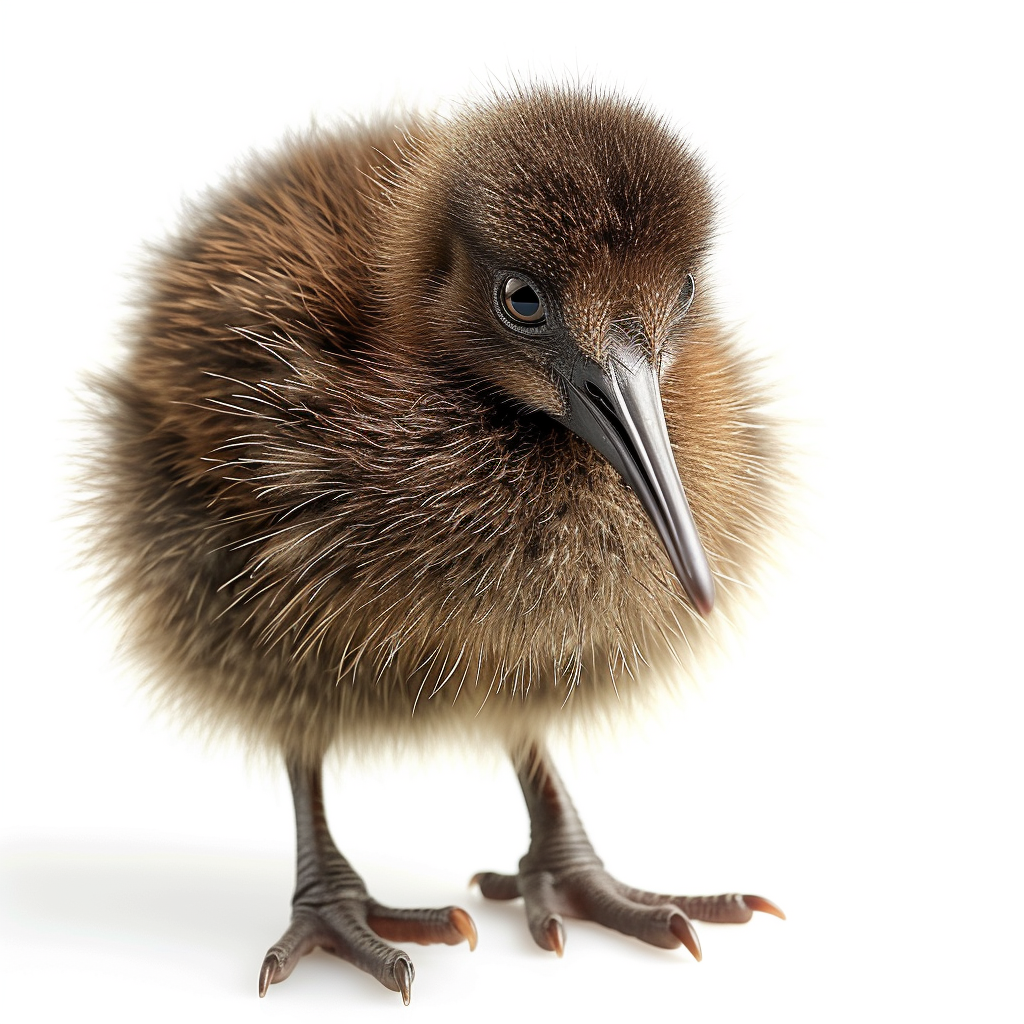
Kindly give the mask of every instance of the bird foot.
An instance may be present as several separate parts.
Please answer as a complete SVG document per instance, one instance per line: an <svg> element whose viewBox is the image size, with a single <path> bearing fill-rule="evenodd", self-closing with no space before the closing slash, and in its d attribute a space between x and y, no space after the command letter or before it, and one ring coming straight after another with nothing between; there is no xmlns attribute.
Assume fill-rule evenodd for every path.
<svg viewBox="0 0 1024 1024"><path fill-rule="evenodd" d="M410 1003L414 967L408 954L382 940L401 942L458 944L467 940L471 950L476 947L477 933L473 921L465 911L455 907L436 909L398 909L386 907L372 899L364 890L337 892L331 896L320 894L296 894L291 924L281 939L270 948L262 964L259 980L259 996L264 997L270 985L284 980L291 974L300 958L318 946L371 974L387 988L400 993L406 1006Z"/></svg>
<svg viewBox="0 0 1024 1024"><path fill-rule="evenodd" d="M287 979L301 957L318 946L369 973L390 990L400 992L407 1006L410 1000L414 969L409 955L383 941L456 944L467 941L472 951L478 938L474 922L464 910L453 906L437 909L395 909L380 904L370 896L363 881L332 841L324 812L321 769L290 761L288 767L295 803L297 830L297 878L291 923L282 937L267 951L259 976L259 996L264 997L270 985Z"/></svg>
<svg viewBox="0 0 1024 1024"><path fill-rule="evenodd" d="M592 921L663 948L675 948L683 944L698 961L702 958L700 944L691 920L725 923L746 923L756 910L785 919L782 910L765 898L751 895L729 894L696 897L661 895L625 885L606 872L598 859L591 852L583 858L546 866L526 863L531 857L524 858L519 874L480 873L473 880L486 898L503 901L523 896L530 931L539 946L562 957L565 944L563 915Z"/></svg>
<svg viewBox="0 0 1024 1024"><path fill-rule="evenodd" d="M662 895L627 886L608 874L589 841L561 778L541 747L532 747L520 761L517 771L531 820L531 844L515 875L484 873L474 877L485 897L501 900L524 898L529 929L538 945L561 956L566 942L562 915L593 921L665 949L685 945L697 960L701 959L700 943L690 920L736 923L748 922L755 910L785 918L780 908L762 897L734 894L695 897Z"/></svg>

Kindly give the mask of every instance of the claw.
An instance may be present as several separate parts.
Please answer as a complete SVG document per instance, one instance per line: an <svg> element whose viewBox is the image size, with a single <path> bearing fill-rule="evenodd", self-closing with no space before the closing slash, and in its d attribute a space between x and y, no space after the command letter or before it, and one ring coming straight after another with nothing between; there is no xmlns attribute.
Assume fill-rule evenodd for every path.
<svg viewBox="0 0 1024 1024"><path fill-rule="evenodd" d="M414 970L411 961L404 957L400 957L393 965L393 976L403 999L404 1005L409 1006L411 999L411 986L414 975Z"/></svg>
<svg viewBox="0 0 1024 1024"><path fill-rule="evenodd" d="M560 958L564 955L565 935L564 927L560 918L556 916L552 916L547 922L544 929L548 944L548 948L556 954Z"/></svg>
<svg viewBox="0 0 1024 1024"><path fill-rule="evenodd" d="M742 900L751 910L765 913L773 915L785 921L786 916L780 908L769 900L762 897L751 895L742 895Z"/></svg>
<svg viewBox="0 0 1024 1024"><path fill-rule="evenodd" d="M476 949L478 938L478 932L472 919L462 908L453 908L449 916L449 922L463 937L467 942L471 951Z"/></svg>
<svg viewBox="0 0 1024 1024"><path fill-rule="evenodd" d="M279 959L276 954L271 953L266 956L261 968L259 979L259 997L262 998L266 995L270 985L274 982L276 975L281 965Z"/></svg>
<svg viewBox="0 0 1024 1024"><path fill-rule="evenodd" d="M669 921L669 927L673 934L688 950L698 962L702 960L702 953L698 937L689 919L681 913L672 916Z"/></svg>

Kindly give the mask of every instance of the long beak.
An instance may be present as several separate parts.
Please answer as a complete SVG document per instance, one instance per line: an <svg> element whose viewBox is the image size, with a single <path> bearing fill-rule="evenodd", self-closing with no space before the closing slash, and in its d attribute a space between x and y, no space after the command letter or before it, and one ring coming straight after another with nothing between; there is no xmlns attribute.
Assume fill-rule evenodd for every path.
<svg viewBox="0 0 1024 1024"><path fill-rule="evenodd" d="M713 608L715 589L712 574L692 517L671 448L662 407L658 376L645 352L624 344L614 345L603 366L581 354L564 378L569 411L557 419L603 454L635 492L658 531L685 592L695 609L705 618Z"/></svg>

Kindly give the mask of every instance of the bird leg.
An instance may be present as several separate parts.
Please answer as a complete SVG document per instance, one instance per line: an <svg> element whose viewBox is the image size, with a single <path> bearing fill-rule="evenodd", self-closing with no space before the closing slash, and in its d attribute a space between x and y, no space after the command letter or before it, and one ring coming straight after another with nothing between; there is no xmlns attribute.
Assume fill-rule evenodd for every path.
<svg viewBox="0 0 1024 1024"><path fill-rule="evenodd" d="M263 997L271 984L287 979L302 956L319 946L372 975L386 987L400 993L408 1006L414 969L409 955L383 941L458 944L465 940L475 949L477 932L470 916L460 908L424 909L397 909L384 906L370 896L363 881L336 847L329 831L323 805L321 770L289 763L288 769L294 798L297 835L297 878L291 923L282 937L269 949L261 968L258 993Z"/></svg>
<svg viewBox="0 0 1024 1024"><path fill-rule="evenodd" d="M481 873L474 878L486 898L505 900L523 896L528 924L536 944L561 956L566 942L562 915L591 920L665 949L685 945L697 960L701 959L700 944L690 919L734 924L748 921L757 910L785 918L781 910L763 897L735 894L696 897L661 895L626 886L607 873L592 847L564 785L547 754L535 746L516 768L531 820L531 841L528 853L520 861L518 874Z"/></svg>

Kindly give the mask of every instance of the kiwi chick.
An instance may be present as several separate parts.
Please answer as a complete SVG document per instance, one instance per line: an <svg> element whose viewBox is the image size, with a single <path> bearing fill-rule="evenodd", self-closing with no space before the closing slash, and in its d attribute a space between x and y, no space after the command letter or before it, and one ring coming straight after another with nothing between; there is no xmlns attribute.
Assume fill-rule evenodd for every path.
<svg viewBox="0 0 1024 1024"><path fill-rule="evenodd" d="M319 945L358 965L409 1001L413 962L389 942L476 942L475 926L462 909L404 910L379 905L330 838L322 803L321 763L328 750L428 739L501 743L512 757L528 805L533 838L516 875L478 874L485 897L524 897L529 928L539 946L562 954L565 915L590 918L654 944L700 951L691 920L746 921L754 910L780 912L760 896L668 897L627 887L604 872L544 747L553 729L627 715L688 665L717 618L711 608L753 577L777 519L774 436L748 368L701 296L713 218L712 194L702 165L658 118L636 103L590 90L529 86L442 118L414 115L291 139L276 156L254 161L190 213L181 231L152 258L130 344L120 369L98 382L100 439L91 458L93 547L129 625L129 641L171 704L212 726L234 729L257 747L279 749L291 778L297 818L298 874L291 924L263 961L258 991L289 976L301 955Z"/></svg>

